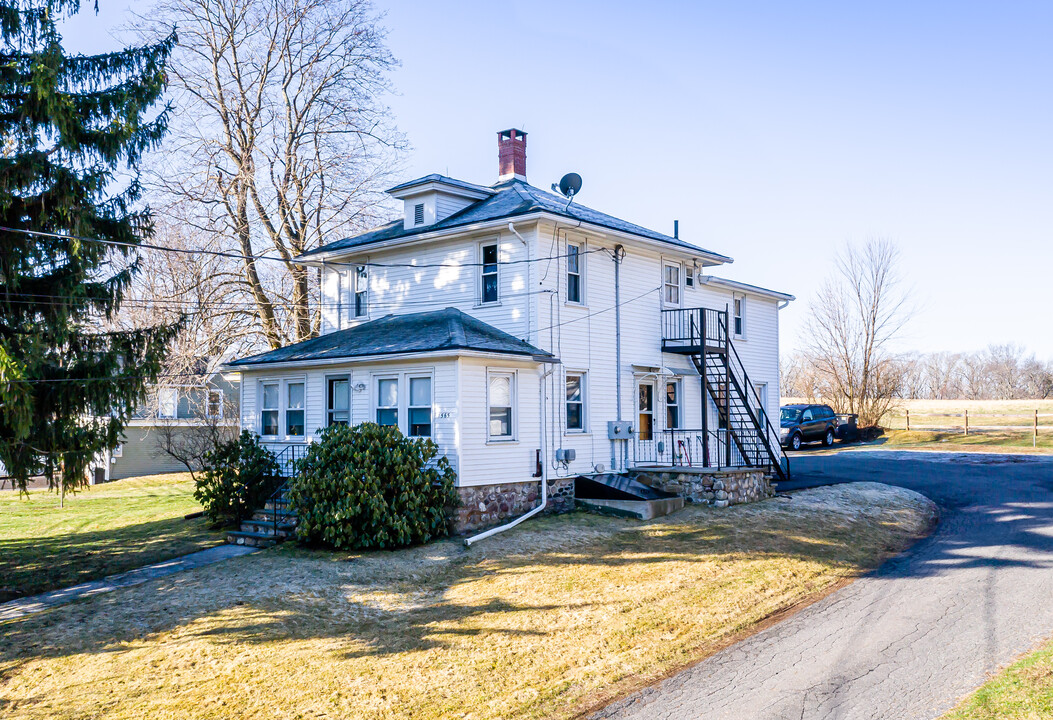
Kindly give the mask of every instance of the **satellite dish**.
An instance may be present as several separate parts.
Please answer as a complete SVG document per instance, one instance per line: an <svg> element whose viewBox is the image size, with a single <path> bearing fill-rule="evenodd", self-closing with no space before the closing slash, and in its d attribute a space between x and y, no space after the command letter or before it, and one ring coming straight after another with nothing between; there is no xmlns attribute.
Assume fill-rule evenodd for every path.
<svg viewBox="0 0 1053 720"><path fill-rule="evenodd" d="M564 175L559 183L558 189L565 197L572 198L579 192L582 186L582 179L579 174L572 172Z"/></svg>

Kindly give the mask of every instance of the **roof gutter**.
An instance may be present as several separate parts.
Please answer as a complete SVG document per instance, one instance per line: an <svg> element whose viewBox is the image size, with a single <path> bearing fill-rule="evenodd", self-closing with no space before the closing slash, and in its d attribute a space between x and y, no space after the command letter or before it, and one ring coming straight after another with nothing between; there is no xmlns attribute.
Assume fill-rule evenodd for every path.
<svg viewBox="0 0 1053 720"><path fill-rule="evenodd" d="M336 365L366 364L385 361L428 358L477 357L487 359L519 360L527 362L559 364L561 361L553 356L531 355L520 353L458 349L444 350L416 351L401 353L389 353L381 355L350 356L311 360L292 360L265 362L237 365L224 365L228 372L236 372L275 369L326 367Z"/></svg>
<svg viewBox="0 0 1053 720"><path fill-rule="evenodd" d="M544 219L548 219L557 222L569 219L579 222L579 227L595 234L612 236L633 242L658 248L666 252L678 252L690 257L708 260L712 265L729 264L735 262L733 258L699 248L688 248L651 238L595 224L543 210L527 213L521 216L507 216L493 220L477 223L458 226L396 238L354 248L348 248L317 253L305 258L301 255L291 260L295 263L308 266L320 266L325 262L335 258L351 256L360 253L412 244L417 242L500 228L510 223L513 217L518 224Z"/></svg>

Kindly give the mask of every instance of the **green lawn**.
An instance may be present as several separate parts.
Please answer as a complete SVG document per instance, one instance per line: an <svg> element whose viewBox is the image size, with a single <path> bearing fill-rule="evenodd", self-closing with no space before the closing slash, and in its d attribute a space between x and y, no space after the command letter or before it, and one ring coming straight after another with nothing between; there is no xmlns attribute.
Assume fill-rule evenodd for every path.
<svg viewBox="0 0 1053 720"><path fill-rule="evenodd" d="M87 488L65 498L65 508L60 508L58 495L44 491L30 491L28 498L15 492L0 492L0 601L60 588L178 556L218 544L224 540L221 533L209 530L205 519L183 520L184 515L201 509L192 496L193 485L188 473L129 479Z"/></svg>
<svg viewBox="0 0 1053 720"><path fill-rule="evenodd" d="M1053 717L1053 641L1032 654L1026 656L986 683L951 712L944 716L943 720L1035 720Z"/></svg>

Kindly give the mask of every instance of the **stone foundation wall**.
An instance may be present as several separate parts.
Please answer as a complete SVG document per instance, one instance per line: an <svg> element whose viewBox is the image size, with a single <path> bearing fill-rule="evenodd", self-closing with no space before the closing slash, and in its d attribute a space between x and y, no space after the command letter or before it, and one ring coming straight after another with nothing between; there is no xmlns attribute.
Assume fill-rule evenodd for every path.
<svg viewBox="0 0 1053 720"><path fill-rule="evenodd" d="M660 489L682 495L690 502L711 504L717 507L753 502L775 496L767 475L758 470L728 470L726 471L695 472L685 471L647 471L646 474L657 480Z"/></svg>
<svg viewBox="0 0 1053 720"><path fill-rule="evenodd" d="M461 501L456 513L454 530L458 535L483 529L509 521L535 508L539 500L541 492L540 481L523 482L464 487L457 488ZM548 500L544 514L566 512L574 508L574 478L549 478L548 483Z"/></svg>

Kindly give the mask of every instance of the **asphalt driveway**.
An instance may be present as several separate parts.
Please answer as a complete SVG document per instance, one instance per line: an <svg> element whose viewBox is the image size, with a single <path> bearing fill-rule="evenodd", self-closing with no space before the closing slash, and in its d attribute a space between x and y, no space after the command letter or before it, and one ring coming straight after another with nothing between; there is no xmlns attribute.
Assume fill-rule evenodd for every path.
<svg viewBox="0 0 1053 720"><path fill-rule="evenodd" d="M656 685L596 713L595 718L794 718L937 718L1006 663L1053 633L1053 457L878 451L847 451L829 455L799 454L793 458L794 488L864 479L899 485L925 494L939 504L942 518L934 534L874 573L833 594L796 615Z"/></svg>

